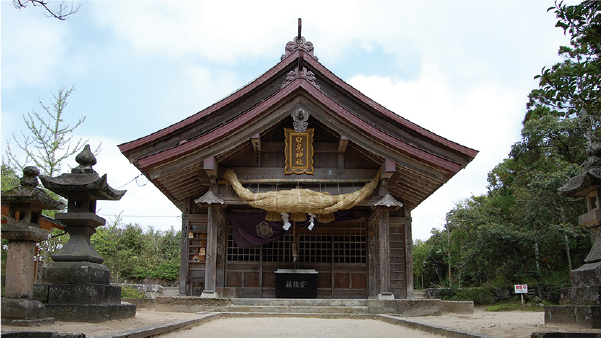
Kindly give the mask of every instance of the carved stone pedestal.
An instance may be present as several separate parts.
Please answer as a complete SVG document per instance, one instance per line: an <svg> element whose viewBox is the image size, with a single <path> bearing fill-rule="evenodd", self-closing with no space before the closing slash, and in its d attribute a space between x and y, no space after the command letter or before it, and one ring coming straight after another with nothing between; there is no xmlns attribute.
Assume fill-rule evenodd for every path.
<svg viewBox="0 0 601 338"><path fill-rule="evenodd" d="M572 288L565 288L561 290L560 306L549 306L545 308L545 323L566 324L576 325L587 328L601 329L601 211L600 207L601 189L601 170L601 145L595 144L588 147L589 160L585 165L586 171L570 180L558 192L563 196L581 196L587 198L588 212L579 217L579 224L591 228L591 238L594 243L591 250L585 259L585 264L579 268L571 271L570 276L572 284Z"/></svg>
<svg viewBox="0 0 601 338"><path fill-rule="evenodd" d="M31 327L29 326L49 325L54 324L54 318L48 316L46 309L41 302L29 299L18 299L2 298L1 304L2 310L2 324L5 325L24 326Z"/></svg>
<svg viewBox="0 0 601 338"><path fill-rule="evenodd" d="M52 199L48 194L41 189L37 188L39 171L36 167L26 167L23 171L23 177L20 182L21 186L2 193L2 203L8 205L7 225L2 226L1 237L8 240L8 249L6 262L5 295L1 300L2 324L25 326L34 326L54 323L54 318L49 317L44 306L41 302L32 299L35 270L34 263L35 250L36 244L47 239L48 232L39 227L43 209L60 209L64 207L63 203Z"/></svg>
<svg viewBox="0 0 601 338"><path fill-rule="evenodd" d="M53 316L56 320L82 322L101 322L109 320L135 317L136 306L131 304L121 304L121 286L110 284L110 270L101 264L104 260L91 245L90 237L96 232L96 228L105 224L105 220L95 214L97 200L119 200L125 192L112 189L107 183L106 175L100 177L92 168L96 161L87 144L83 151L76 158L79 166L72 169L70 174L64 174L58 177L41 177L43 183L46 188L68 199L68 213L59 213L54 217L66 225L65 230L70 236L68 243L59 251L52 255L53 262L43 271L41 283L35 284L33 298L45 304L47 313Z"/></svg>

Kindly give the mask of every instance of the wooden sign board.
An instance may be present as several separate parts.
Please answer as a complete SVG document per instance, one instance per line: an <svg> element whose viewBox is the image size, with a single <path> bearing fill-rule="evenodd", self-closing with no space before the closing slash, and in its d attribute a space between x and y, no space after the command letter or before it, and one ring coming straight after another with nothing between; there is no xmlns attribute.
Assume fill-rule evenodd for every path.
<svg viewBox="0 0 601 338"><path fill-rule="evenodd" d="M313 166L313 156L314 152L313 147L313 142L314 128L309 128L304 131L306 132L297 132L293 129L285 128L285 174L308 174L312 175L314 173Z"/></svg>
<svg viewBox="0 0 601 338"><path fill-rule="evenodd" d="M528 292L528 288L527 284L522 284L524 285L514 285L514 288L515 294L527 294Z"/></svg>

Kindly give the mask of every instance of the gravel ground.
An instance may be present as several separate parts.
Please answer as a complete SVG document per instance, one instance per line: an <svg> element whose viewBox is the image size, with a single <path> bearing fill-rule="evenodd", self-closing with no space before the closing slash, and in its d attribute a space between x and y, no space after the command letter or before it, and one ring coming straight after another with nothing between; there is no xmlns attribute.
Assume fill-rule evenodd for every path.
<svg viewBox="0 0 601 338"><path fill-rule="evenodd" d="M420 337L437 337L425 333L371 319L331 319L309 318L232 318L215 320L197 327L168 334L162 336L169 337L197 337L205 335L224 337L270 337L275 336L306 337L397 337L401 336ZM589 330L578 328L554 325L544 325L544 312L524 312L520 311L504 312L487 312L482 308L477 308L474 314L447 314L440 316L412 317L407 319L423 323L453 328L466 331L478 332L499 337L529 337L532 332L560 331L565 332L592 332L601 333L601 330ZM167 312L157 312L147 309L138 309L135 319L115 320L97 324L89 323L57 322L53 325L30 328L25 328L5 325L1 327L1 332L30 330L69 333L85 333L87 337L98 336L109 336L118 332L177 321L199 318L202 314Z"/></svg>

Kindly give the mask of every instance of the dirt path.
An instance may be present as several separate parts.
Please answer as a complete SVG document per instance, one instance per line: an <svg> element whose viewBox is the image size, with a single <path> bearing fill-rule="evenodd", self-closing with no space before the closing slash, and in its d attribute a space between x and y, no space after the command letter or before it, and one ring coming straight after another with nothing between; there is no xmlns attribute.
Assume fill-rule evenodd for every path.
<svg viewBox="0 0 601 338"><path fill-rule="evenodd" d="M571 331L580 332L592 332L601 333L601 330L588 330L584 329L558 325L544 324L544 312L520 311L498 312L488 312L483 308L476 308L474 314L447 314L439 316L414 317L409 319L414 321L459 329L468 331L484 333L490 335L498 337L530 337L532 332L567 332Z"/></svg>
<svg viewBox="0 0 601 338"><path fill-rule="evenodd" d="M306 318L230 318L213 321L190 329L164 335L160 337L177 338L220 337L226 338L243 337L310 337L314 338L323 337L409 337L421 338L442 336L430 334L396 325L385 323L377 320L367 319L328 319Z"/></svg>
<svg viewBox="0 0 601 338"><path fill-rule="evenodd" d="M256 332L256 336L268 337L273 336L308 337L393 337L405 336L418 337L436 337L436 336L375 320L300 318L233 318L216 320L189 330L180 331L177 335L170 335L166 337L187 337L187 333L198 337L208 333L213 337L217 332L220 337L234 337L249 336L249 332ZM520 311L504 312L487 312L482 308L477 308L474 314L446 314L441 316L411 317L409 320L468 331L478 332L499 337L529 337L532 332L554 331L591 332L601 333L601 330L591 330L553 325L544 325L544 312L524 312ZM136 318L124 320L115 320L97 324L88 323L57 322L53 325L29 328L2 325L1 332L30 330L69 333L85 333L88 337L108 335L128 330L177 321L197 318L201 316L193 313L158 312L147 309L138 309Z"/></svg>

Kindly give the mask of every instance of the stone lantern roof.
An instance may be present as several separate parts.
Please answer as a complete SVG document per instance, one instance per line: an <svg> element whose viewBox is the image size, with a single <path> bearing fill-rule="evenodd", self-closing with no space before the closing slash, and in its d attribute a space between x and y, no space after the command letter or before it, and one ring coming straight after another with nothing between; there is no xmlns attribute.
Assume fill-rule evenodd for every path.
<svg viewBox="0 0 601 338"><path fill-rule="evenodd" d="M585 171L569 180L568 182L558 189L559 195L566 197L573 196L586 197L591 192L595 190L601 190L601 144L590 144L587 149L587 154L590 158L584 164Z"/></svg>
<svg viewBox="0 0 601 338"><path fill-rule="evenodd" d="M81 153L76 156L76 160L79 166L72 169L70 173L63 174L57 177L39 176L43 184L46 188L66 198L70 198L75 194L89 194L92 199L97 200L119 200L125 194L126 190L118 190L114 189L108 185L106 173L101 178L98 173L91 168L96 164L96 159L90 149L90 145L86 145Z"/></svg>
<svg viewBox="0 0 601 338"><path fill-rule="evenodd" d="M37 167L30 166L24 168L23 173L24 177L20 179L21 186L12 189L2 193L1 199L3 204L13 204L17 203L22 204L30 204L38 207L42 209L49 209L53 210L62 209L66 206L63 202L55 200L47 194L44 190L37 187L39 183L37 177L39 176L40 172Z"/></svg>

